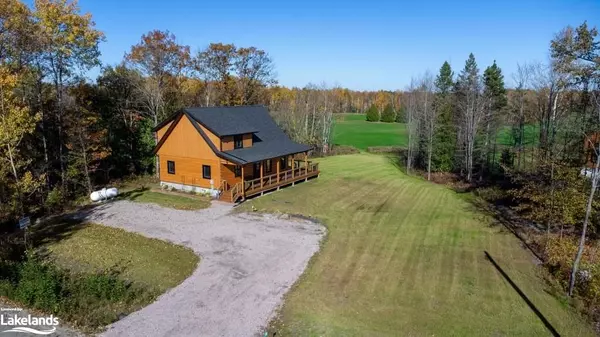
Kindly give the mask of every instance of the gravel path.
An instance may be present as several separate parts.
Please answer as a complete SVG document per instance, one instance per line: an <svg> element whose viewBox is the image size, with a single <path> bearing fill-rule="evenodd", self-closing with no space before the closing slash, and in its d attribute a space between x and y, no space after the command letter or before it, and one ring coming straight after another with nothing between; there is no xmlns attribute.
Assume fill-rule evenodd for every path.
<svg viewBox="0 0 600 337"><path fill-rule="evenodd" d="M216 202L208 209L197 211L181 211L163 208L157 205L136 203L127 201L118 201L97 207L90 213L81 215L89 221L137 232L150 237L163 239L189 247L202 257L199 266L183 283L159 297L154 303L109 326L103 336L253 336L260 335L285 294L304 270L310 257L319 250L319 243L325 232L324 227L314 223L270 215L247 214L237 215L228 214L232 206Z"/></svg>

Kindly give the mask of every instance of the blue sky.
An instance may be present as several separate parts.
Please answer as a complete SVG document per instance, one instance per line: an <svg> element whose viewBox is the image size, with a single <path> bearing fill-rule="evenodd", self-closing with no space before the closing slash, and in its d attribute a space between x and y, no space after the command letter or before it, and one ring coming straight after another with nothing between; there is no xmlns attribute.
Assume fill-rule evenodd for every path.
<svg viewBox="0 0 600 337"><path fill-rule="evenodd" d="M585 21L600 28L600 0L542 1L525 0L515 1L418 1L289 1L123 0L79 0L81 10L92 14L98 28L104 32L107 40L101 46L103 64L117 64L131 45L138 42L142 34L154 29L168 30L175 34L179 43L189 45L193 52L213 42L233 43L239 46L254 46L266 50L274 60L280 84L288 86L303 86L310 82L336 84L356 90L403 89L412 77L427 70L437 73L443 61L448 59L456 73L462 67L469 53L473 51L481 70L495 59L502 69L508 82L518 62L547 60L549 42L555 33L568 24L576 26Z"/></svg>

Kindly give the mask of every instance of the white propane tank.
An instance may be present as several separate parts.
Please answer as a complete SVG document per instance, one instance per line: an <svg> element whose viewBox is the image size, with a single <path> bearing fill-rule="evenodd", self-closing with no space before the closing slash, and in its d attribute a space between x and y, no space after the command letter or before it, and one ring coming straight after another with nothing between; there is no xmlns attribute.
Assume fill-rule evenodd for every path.
<svg viewBox="0 0 600 337"><path fill-rule="evenodd" d="M93 202L96 202L116 197L118 195L118 191L117 188L104 188L104 189L91 193L90 198Z"/></svg>

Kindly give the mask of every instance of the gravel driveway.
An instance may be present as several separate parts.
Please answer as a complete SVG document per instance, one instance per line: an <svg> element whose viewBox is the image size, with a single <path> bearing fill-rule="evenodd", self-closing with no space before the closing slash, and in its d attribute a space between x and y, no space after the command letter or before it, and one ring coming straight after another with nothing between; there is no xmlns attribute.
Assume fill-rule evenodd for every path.
<svg viewBox="0 0 600 337"><path fill-rule="evenodd" d="M164 208L151 204L117 201L100 206L84 216L89 221L140 233L147 236L166 240L189 247L201 256L200 264L193 274L181 284L159 297L157 301L109 326L103 336L262 336L265 327L284 295L303 272L310 258L319 248L319 243L325 232L324 227L315 223L271 215L244 214L240 215L228 214L232 206L216 202L208 209L197 211L182 211Z"/></svg>

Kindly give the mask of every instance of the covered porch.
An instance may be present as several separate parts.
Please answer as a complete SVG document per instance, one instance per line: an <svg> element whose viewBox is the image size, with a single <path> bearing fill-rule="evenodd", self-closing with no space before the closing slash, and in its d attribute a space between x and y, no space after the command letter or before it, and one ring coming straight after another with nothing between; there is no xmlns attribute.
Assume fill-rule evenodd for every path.
<svg viewBox="0 0 600 337"><path fill-rule="evenodd" d="M296 182L315 177L319 175L318 163L314 163L308 160L308 153L303 154L278 157L247 164L237 168L240 177L231 181L224 180L222 184L222 189L221 200L235 202L272 190L278 189L288 185L292 185Z"/></svg>

